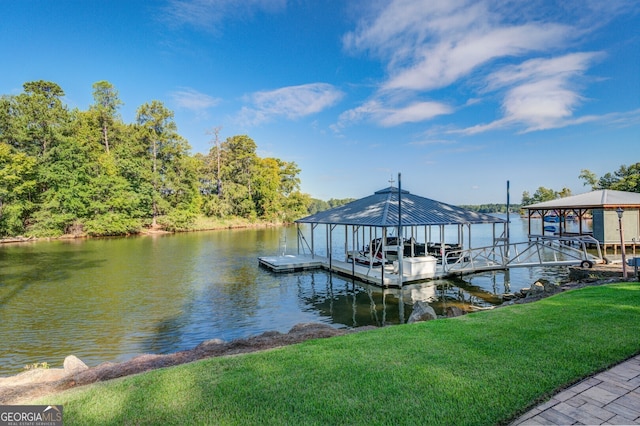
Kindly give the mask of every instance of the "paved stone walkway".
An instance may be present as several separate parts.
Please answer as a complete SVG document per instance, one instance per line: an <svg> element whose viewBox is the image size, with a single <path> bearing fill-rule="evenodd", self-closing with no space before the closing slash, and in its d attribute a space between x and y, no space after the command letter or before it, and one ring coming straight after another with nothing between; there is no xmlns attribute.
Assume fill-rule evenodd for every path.
<svg viewBox="0 0 640 426"><path fill-rule="evenodd" d="M575 385L560 392L550 400L534 408L511 424L513 425L640 425L640 354L612 368L580 382Z"/></svg>

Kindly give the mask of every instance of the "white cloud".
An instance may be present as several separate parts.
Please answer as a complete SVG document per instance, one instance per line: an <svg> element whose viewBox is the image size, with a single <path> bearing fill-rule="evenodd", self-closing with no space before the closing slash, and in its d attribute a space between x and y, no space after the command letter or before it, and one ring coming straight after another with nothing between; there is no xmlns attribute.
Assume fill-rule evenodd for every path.
<svg viewBox="0 0 640 426"><path fill-rule="evenodd" d="M277 90L257 92L249 96L251 106L242 108L239 120L247 124L258 124L272 119L276 117L283 116L289 119L294 119L318 113L336 104L344 95L341 91L329 84L323 83L313 83L304 85L284 87Z"/></svg>
<svg viewBox="0 0 640 426"><path fill-rule="evenodd" d="M576 86L576 82L588 68L601 54L596 52L576 53L548 59L533 58L518 65L504 67L488 76L485 91L505 90L506 92L502 101L503 117L490 123L474 126L458 131L467 134L474 134L507 126L514 125L524 126L523 132L527 132L562 127L568 124L575 110L583 100Z"/></svg>
<svg viewBox="0 0 640 426"><path fill-rule="evenodd" d="M482 102L485 106L498 99L501 104L500 117L490 123L480 124L455 132L471 134L509 126L519 127L524 132L558 127L577 120L574 115L584 100L584 75L601 53L588 52L566 53L577 46L581 38L600 25L632 7L632 0L606 6L601 2L567 0L563 3L550 5L546 0L511 1L495 0L451 0L447 1L391 0L387 2L369 3L369 13L365 13L355 29L343 37L343 47L356 55L365 52L381 60L387 72L376 91L358 107L343 113L334 129L368 118L384 127L427 120L439 115L453 113L456 93L472 91L483 96L459 101L456 110ZM438 102L437 97L443 87L448 89L446 101ZM435 101L425 104L414 101L426 95ZM401 93L405 101L397 99L396 93Z"/></svg>
<svg viewBox="0 0 640 426"><path fill-rule="evenodd" d="M519 55L530 51L547 49L556 41L563 38L563 33L567 32L566 27L554 25L524 25L519 27L503 28L494 29L485 33L471 33L460 39L450 39L441 41L433 46L426 46L420 51L415 53L417 64L392 70L390 79L384 84L383 89L392 89L405 88L415 90L423 90L434 89L447 86L469 74L478 67L496 58Z"/></svg>
<svg viewBox="0 0 640 426"><path fill-rule="evenodd" d="M220 32L219 26L223 24L225 19L245 19L252 16L258 11L273 13L282 10L286 7L287 0L244 0L240 1L234 0L169 0L167 5L163 10L163 20L173 27L177 27L185 25L212 32Z"/></svg>
<svg viewBox="0 0 640 426"><path fill-rule="evenodd" d="M583 52L569 54L553 58L537 58L526 61L518 65L506 66L499 70L489 75L486 79L487 84L486 91L496 90L511 85L532 80L540 80L546 78L552 78L560 76L567 78L572 76L581 74L587 70L590 64L603 54L597 52Z"/></svg>
<svg viewBox="0 0 640 426"><path fill-rule="evenodd" d="M197 112L202 112L219 104L221 100L197 91L191 88L182 88L171 93L172 98L178 107L188 109Z"/></svg>
<svg viewBox="0 0 640 426"><path fill-rule="evenodd" d="M371 51L386 61L389 79L381 85L383 90L394 89L427 90L448 86L489 61L508 56L520 56L527 53L555 49L569 40L573 34L569 26L560 24L539 22L514 25L503 23L507 18L491 10L491 1L472 2L460 0L443 2L423 2L408 0L397 0L390 3L370 22L361 22L357 30L346 35L342 41L347 49Z"/></svg>
<svg viewBox="0 0 640 426"><path fill-rule="evenodd" d="M444 103L423 101L421 102L412 102L402 106L389 106L384 102L379 99L375 100L371 100L356 108L343 112L340 116L337 124L332 127L334 131L338 132L343 128L350 124L362 121L369 121L384 127L391 127L407 123L413 123L428 120L440 115L449 114L453 112L452 108Z"/></svg>

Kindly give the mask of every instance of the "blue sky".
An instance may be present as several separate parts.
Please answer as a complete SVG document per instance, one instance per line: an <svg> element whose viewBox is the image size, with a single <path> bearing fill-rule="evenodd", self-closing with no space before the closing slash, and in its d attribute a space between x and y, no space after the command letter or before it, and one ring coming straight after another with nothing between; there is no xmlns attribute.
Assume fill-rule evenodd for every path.
<svg viewBox="0 0 640 426"><path fill-rule="evenodd" d="M124 121L133 123L138 106L158 99L174 112L180 134L187 138L194 152L208 152L213 127L220 127L221 138L247 133L258 144L258 154L296 162L302 170L302 190L320 199L368 196L402 174L402 188L425 197L455 204L506 202L506 181L510 181L512 202L520 202L523 190L532 193L541 186L558 190L568 186L575 195L589 190L578 177L583 168L600 175L640 161L640 4L635 0L479 0L264 0L64 1L0 0L0 94L20 94L23 82L44 79L61 85L68 106L86 109L92 102L92 84L103 79L113 83L125 105L119 110Z"/></svg>

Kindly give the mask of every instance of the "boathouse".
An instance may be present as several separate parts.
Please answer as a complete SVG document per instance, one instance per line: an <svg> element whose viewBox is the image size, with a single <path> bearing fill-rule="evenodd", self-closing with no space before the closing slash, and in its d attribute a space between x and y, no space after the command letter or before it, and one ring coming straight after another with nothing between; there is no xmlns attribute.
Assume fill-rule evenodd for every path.
<svg viewBox="0 0 640 426"><path fill-rule="evenodd" d="M487 225L493 228L493 245L508 247L508 221L494 216L467 210L459 207L412 194L408 191L393 186L378 191L371 195L339 207L314 214L296 221L298 240L298 255L259 258L260 263L272 270L279 271L310 269L317 266L367 282L383 286L401 286L406 283L448 275L447 265L458 261L464 251L471 248L472 225Z"/></svg>
<svg viewBox="0 0 640 426"><path fill-rule="evenodd" d="M631 248L634 256L640 247L640 193L611 190L598 190L591 192L530 205L523 207L528 218L528 229L530 238L539 236L531 230L533 221L540 221L541 225L534 228L549 231L560 237L585 236L591 236L600 243L605 257L608 249L613 250L613 255L617 255L623 239L626 247ZM577 230L567 231L569 221L574 221L577 225ZM586 219L592 219L592 225L591 229L585 226ZM620 225L622 225L623 235L621 240Z"/></svg>

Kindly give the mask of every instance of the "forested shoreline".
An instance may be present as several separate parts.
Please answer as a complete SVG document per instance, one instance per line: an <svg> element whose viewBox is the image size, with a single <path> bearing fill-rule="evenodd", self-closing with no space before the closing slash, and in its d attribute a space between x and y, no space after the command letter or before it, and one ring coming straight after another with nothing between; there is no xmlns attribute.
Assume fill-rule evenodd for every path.
<svg viewBox="0 0 640 426"><path fill-rule="evenodd" d="M93 83L93 102L86 110L70 109L63 102L64 90L55 83L41 80L25 83L21 94L0 96L0 238L17 236L36 237L57 237L65 234L99 236L136 234L145 229L162 229L170 231L201 229L195 224L200 217L223 221L239 220L243 223L289 223L308 214L345 204L353 199L316 200L301 192L298 165L276 158L258 157L256 144L248 135L237 135L220 140L220 128L211 129L211 150L206 154L191 154L189 143L178 132L173 113L161 102L153 100L138 107L134 123L124 123L118 112L122 102L116 89L107 80ZM584 169L579 177L594 189L613 189L640 192L640 163L636 163L600 177ZM541 187L533 195L523 192L522 205L572 195L566 187L559 191ZM507 212L504 203L464 207L482 212Z"/></svg>
<svg viewBox="0 0 640 426"><path fill-rule="evenodd" d="M208 154L191 155L189 143L178 133L173 112L159 101L148 102L138 107L135 123L124 123L117 111L122 104L117 90L107 80L93 84L93 103L87 110L69 109L63 102L64 90L55 83L46 81L24 83L22 94L0 96L0 236L54 237L66 234L100 236L134 234L146 228L160 228L168 230L190 230L199 216L214 218L241 218L248 222L286 223L305 215L312 199L300 191L300 170L296 164L275 158L261 158L256 153L256 144L248 135L238 135L219 140L219 127L212 130L212 147Z"/></svg>

